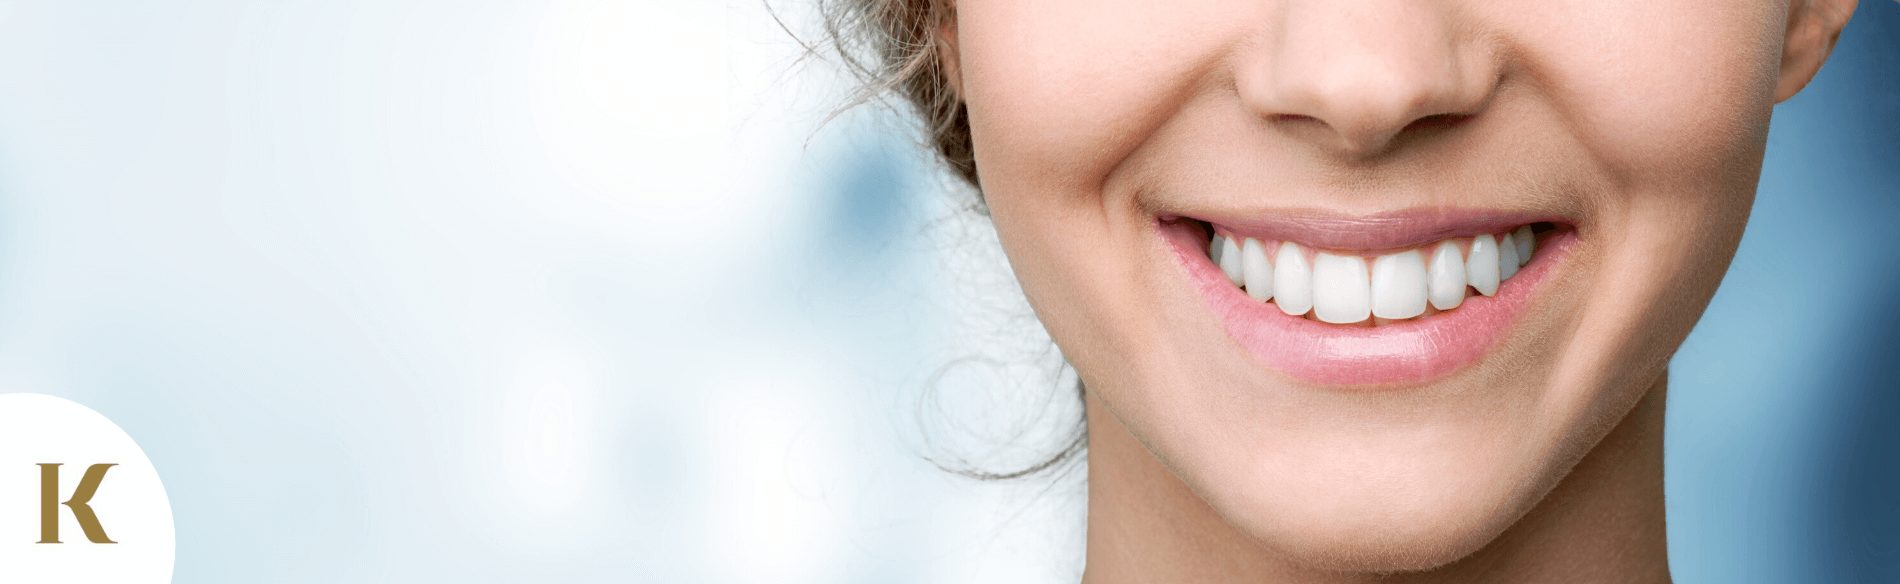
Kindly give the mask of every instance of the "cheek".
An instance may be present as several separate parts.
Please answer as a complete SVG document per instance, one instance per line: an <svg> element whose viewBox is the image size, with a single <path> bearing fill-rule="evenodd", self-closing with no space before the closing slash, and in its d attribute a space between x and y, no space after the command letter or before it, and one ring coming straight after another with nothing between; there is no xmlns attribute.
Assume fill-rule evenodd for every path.
<svg viewBox="0 0 1900 584"><path fill-rule="evenodd" d="M1139 339L1154 338L1136 309L1142 304L1141 275L1134 263L1149 235L1132 193L1104 190L1105 179L1136 148L1180 110L1180 103L1202 88L1229 50L1250 8L1229 2L1190 0L1163 3L1144 0L963 0L958 6L959 65L981 185L1009 261L1039 317L1074 359L1140 353ZM1112 362L1078 368L1099 376L1120 367Z"/></svg>
<svg viewBox="0 0 1900 584"><path fill-rule="evenodd" d="M1593 381L1571 386L1577 401L1589 401L1594 387L1643 387L1647 376L1660 371L1716 290L1740 239L1758 178L1775 83L1780 16L1770 2L1648 1L1616 0L1602 3L1576 3L1509 23L1519 36L1520 59L1558 119L1580 146L1574 153L1587 158L1601 187L1594 195L1594 271L1622 275L1592 283L1575 339L1627 339L1620 343L1581 343L1570 350L1590 357L1572 360L1561 378ZM1602 371L1600 363L1615 363L1614 372Z"/></svg>
<svg viewBox="0 0 1900 584"><path fill-rule="evenodd" d="M1152 2L1141 0L1080 1L964 0L958 6L959 61L979 167L993 196L1012 197L1019 183L1065 187L1091 187L1177 109L1217 65L1244 23L1261 17L1259 4L1208 1Z"/></svg>
<svg viewBox="0 0 1900 584"><path fill-rule="evenodd" d="M1716 0L1612 0L1605 2L1570 2L1558 10L1494 10L1500 14L1520 14L1523 18L1499 27L1515 37L1526 76L1540 86L1609 176L1628 181L1654 181L1751 167L1735 163L1758 153L1772 104L1779 40L1775 3Z"/></svg>

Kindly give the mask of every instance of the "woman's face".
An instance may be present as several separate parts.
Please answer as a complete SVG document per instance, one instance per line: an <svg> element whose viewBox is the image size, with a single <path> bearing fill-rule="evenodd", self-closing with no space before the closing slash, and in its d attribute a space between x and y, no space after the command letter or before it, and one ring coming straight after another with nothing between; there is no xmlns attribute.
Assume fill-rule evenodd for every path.
<svg viewBox="0 0 1900 584"><path fill-rule="evenodd" d="M1009 257L1036 311L1107 412L1226 520L1270 549L1311 564L1397 569L1429 567L1460 557L1494 538L1540 499L1651 388L1717 287L1741 236L1758 175L1786 30L1786 5L1758 0L1579 0L1533 5L1472 0L1178 0L958 0L951 61L969 116L981 184ZM1223 253L1234 279L1209 254L1233 241Z"/></svg>

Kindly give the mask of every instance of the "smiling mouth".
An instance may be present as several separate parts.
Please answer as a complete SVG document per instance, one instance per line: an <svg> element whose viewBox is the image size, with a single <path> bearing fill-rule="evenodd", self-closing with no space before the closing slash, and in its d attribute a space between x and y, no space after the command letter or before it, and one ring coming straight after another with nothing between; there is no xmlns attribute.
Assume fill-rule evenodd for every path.
<svg viewBox="0 0 1900 584"><path fill-rule="evenodd" d="M1334 250L1321 250L1294 242L1242 236L1215 225L1207 247L1209 260L1219 267L1228 280L1256 301L1272 303L1285 314L1336 324L1367 323L1377 325L1434 315L1461 306L1468 295L1495 296L1501 283L1514 277L1536 254L1538 236L1557 230L1556 224L1541 222L1493 233L1447 238L1425 245L1373 255Z"/></svg>
<svg viewBox="0 0 1900 584"><path fill-rule="evenodd" d="M1558 217L1477 211L1421 210L1368 218L1282 214L1267 219L1211 221L1179 216L1158 218L1156 226L1199 295L1230 338L1258 362L1306 383L1328 386L1409 386L1434 381L1481 362L1511 334L1542 284L1562 264L1577 239L1574 223Z"/></svg>

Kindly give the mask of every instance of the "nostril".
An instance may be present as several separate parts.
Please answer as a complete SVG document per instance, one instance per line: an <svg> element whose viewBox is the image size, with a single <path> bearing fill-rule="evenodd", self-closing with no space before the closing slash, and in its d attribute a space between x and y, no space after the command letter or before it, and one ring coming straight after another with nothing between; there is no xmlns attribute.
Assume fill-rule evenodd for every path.
<svg viewBox="0 0 1900 584"><path fill-rule="evenodd" d="M1471 118L1471 114L1464 114L1444 113L1425 116L1415 120L1406 126L1401 132L1417 130L1430 130L1447 129L1458 126Z"/></svg>
<svg viewBox="0 0 1900 584"><path fill-rule="evenodd" d="M1271 123L1278 124L1287 127L1304 127L1327 128L1331 126L1324 120L1315 116L1296 114L1274 114L1268 118Z"/></svg>
<svg viewBox="0 0 1900 584"><path fill-rule="evenodd" d="M1471 122L1476 116L1475 114L1455 113L1443 113L1420 117L1406 124L1393 134L1387 137L1382 145L1387 149L1399 147L1400 143L1414 143L1451 132Z"/></svg>

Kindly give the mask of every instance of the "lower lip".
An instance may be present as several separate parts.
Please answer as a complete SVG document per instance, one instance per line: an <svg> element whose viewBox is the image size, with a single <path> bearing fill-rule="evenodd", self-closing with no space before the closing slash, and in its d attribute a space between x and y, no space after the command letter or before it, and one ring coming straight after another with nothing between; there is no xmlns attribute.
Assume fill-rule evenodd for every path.
<svg viewBox="0 0 1900 584"><path fill-rule="evenodd" d="M1162 221L1157 224L1193 284L1232 339L1264 365L1307 383L1335 386L1392 386L1415 385L1449 376L1481 360L1508 333L1537 290L1575 242L1574 230L1557 230L1540 238L1534 260L1501 284L1495 296L1471 295L1459 307L1429 316L1377 326L1327 324L1283 313L1277 306L1253 300L1231 282L1203 252L1207 237L1203 231L1184 222Z"/></svg>

